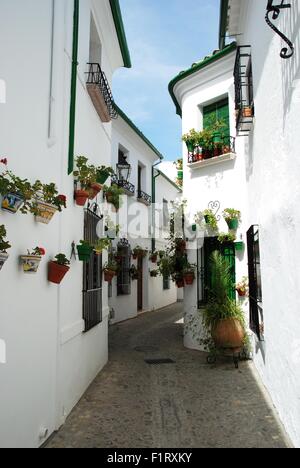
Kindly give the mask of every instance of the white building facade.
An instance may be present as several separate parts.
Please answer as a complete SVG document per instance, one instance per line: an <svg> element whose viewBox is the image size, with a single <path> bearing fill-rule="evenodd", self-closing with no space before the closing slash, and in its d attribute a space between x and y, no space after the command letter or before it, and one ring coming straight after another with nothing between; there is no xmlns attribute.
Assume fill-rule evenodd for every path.
<svg viewBox="0 0 300 468"><path fill-rule="evenodd" d="M1 346L0 367L0 447L38 447L60 426L91 382L108 360L108 325L109 311L107 285L99 280L99 292L103 302L97 304L96 316L91 317L87 311L89 289L85 267L73 254L72 243L77 244L84 236L88 216L87 211L73 203L74 179L72 173L75 155L86 155L92 164L111 166L112 110L101 98L102 110L97 99L103 90L96 96L89 92L87 80L93 85L103 79L101 83L108 91L114 70L122 66L131 67L118 1L69 0L21 1L1 1L0 28L1 47L0 57L1 101L0 108L1 130L0 155L8 159L8 168L22 178L27 178L32 182L38 179L46 183L55 182L60 193L67 195L67 209L55 216L49 225L37 224L32 215L11 214L1 211L0 218L12 246L9 258L1 271L0 337ZM61 252L71 259L71 268L60 287L47 282L48 261ZM25 275L19 264L19 257L37 245L44 247L46 254L36 275ZM91 63L96 67L91 76ZM106 82L98 67L106 74Z"/></svg>

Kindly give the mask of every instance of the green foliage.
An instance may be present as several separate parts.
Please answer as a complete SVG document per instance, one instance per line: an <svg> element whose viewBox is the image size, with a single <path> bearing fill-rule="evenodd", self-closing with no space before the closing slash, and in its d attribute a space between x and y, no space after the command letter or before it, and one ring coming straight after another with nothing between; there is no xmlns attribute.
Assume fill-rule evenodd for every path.
<svg viewBox="0 0 300 468"><path fill-rule="evenodd" d="M235 242L236 238L236 235L232 233L220 233L218 237L218 241L223 244L224 243L231 243Z"/></svg>
<svg viewBox="0 0 300 468"><path fill-rule="evenodd" d="M203 216L207 225L214 231L218 232L218 224L216 216L212 210L211 209L207 209L203 211Z"/></svg>
<svg viewBox="0 0 300 468"><path fill-rule="evenodd" d="M132 252L134 256L141 257L145 258L147 256L148 252L148 250L138 245L138 246L135 247Z"/></svg>
<svg viewBox="0 0 300 468"><path fill-rule="evenodd" d="M111 246L112 244L111 240L106 238L101 238L103 239L98 239L96 243L93 246L96 252L100 253L104 250L108 250Z"/></svg>
<svg viewBox="0 0 300 468"><path fill-rule="evenodd" d="M241 212L237 210L230 208L224 209L223 216L226 221L230 221L236 219L239 221L241 220Z"/></svg>
<svg viewBox="0 0 300 468"><path fill-rule="evenodd" d="M95 183L97 178L96 175L96 167L93 165L88 164L88 160L89 159L84 156L78 156L75 161L76 161L76 166L77 168L73 173L74 176L80 184L82 189L85 190L89 190L91 184Z"/></svg>
<svg viewBox="0 0 300 468"><path fill-rule="evenodd" d="M124 190L116 185L113 185L109 187L104 185L103 190L104 192L108 203L112 204L117 210L122 206L122 197L124 194Z"/></svg>
<svg viewBox="0 0 300 468"><path fill-rule="evenodd" d="M156 269L151 271L150 272L150 276L154 278L158 277L160 273L160 271Z"/></svg>
<svg viewBox="0 0 300 468"><path fill-rule="evenodd" d="M110 271L117 272L119 268L119 266L117 262L114 259L110 258L109 258L108 262L105 264L103 270L106 271Z"/></svg>
<svg viewBox="0 0 300 468"><path fill-rule="evenodd" d="M55 259L55 263L62 266L68 266L70 265L70 261L68 259L64 254L60 253L61 254L56 255Z"/></svg>
<svg viewBox="0 0 300 468"><path fill-rule="evenodd" d="M66 208L66 199L65 195L61 195L58 191L55 183L46 184L42 184L38 179L33 186L33 190L37 200L40 200L52 205L56 206L60 213L62 210L62 208ZM32 204L32 208L31 210L34 214L38 214L39 210L35 200Z"/></svg>
<svg viewBox="0 0 300 468"><path fill-rule="evenodd" d="M0 175L0 195L4 196L10 193L18 195L23 198L23 204L19 211L24 214L25 214L33 210L30 201L36 193L36 187L29 182L28 179L22 179L14 174L10 171L6 171Z"/></svg>
<svg viewBox="0 0 300 468"><path fill-rule="evenodd" d="M7 234L6 229L4 225L0 225L0 251L5 253L7 250L11 248L11 246L7 240L6 239Z"/></svg>
<svg viewBox="0 0 300 468"><path fill-rule="evenodd" d="M209 302L203 313L203 321L207 330L212 330L220 320L228 319L231 318L239 320L242 325L245 326L243 309L234 301L228 297L228 292L233 286L230 272L230 268L223 256L218 252L214 252L211 257L212 265L212 286L210 292L209 290L210 296Z"/></svg>

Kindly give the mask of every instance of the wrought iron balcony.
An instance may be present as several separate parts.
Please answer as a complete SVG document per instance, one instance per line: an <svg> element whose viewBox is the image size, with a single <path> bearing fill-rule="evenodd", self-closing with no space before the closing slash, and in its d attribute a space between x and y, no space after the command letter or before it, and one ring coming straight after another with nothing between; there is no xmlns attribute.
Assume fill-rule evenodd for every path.
<svg viewBox="0 0 300 468"><path fill-rule="evenodd" d="M113 119L118 119L118 114L115 108L114 101L110 87L105 74L98 63L88 63L87 82L87 89L92 100L96 110L102 122L108 123Z"/></svg>
<svg viewBox="0 0 300 468"><path fill-rule="evenodd" d="M252 71L251 50L251 46L240 46L237 50L236 60L234 69L235 91L235 102L236 112L237 134L239 135L248 135L252 128L254 113L254 105L253 82Z"/></svg>
<svg viewBox="0 0 300 468"><path fill-rule="evenodd" d="M125 180L117 180L119 179L115 176L111 178L111 183L114 185L116 185L124 190L125 194L129 196L134 196L135 194L135 186L131 183Z"/></svg>
<svg viewBox="0 0 300 468"><path fill-rule="evenodd" d="M204 148L196 145L193 151L189 151L188 158L188 164L192 165L199 162L198 166L205 165L209 165L208 162L211 164L216 163L223 160L233 159L231 155L235 155L235 137L221 137L219 143L212 143L211 148Z"/></svg>
<svg viewBox="0 0 300 468"><path fill-rule="evenodd" d="M152 197L146 193L141 190L138 190L137 200L142 203L146 205L146 206L150 206L152 202Z"/></svg>

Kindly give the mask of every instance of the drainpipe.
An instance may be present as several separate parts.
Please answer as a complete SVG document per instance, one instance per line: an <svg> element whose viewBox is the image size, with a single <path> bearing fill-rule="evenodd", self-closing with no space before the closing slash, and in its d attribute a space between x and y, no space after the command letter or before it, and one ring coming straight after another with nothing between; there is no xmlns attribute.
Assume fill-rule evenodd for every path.
<svg viewBox="0 0 300 468"><path fill-rule="evenodd" d="M72 62L71 85L70 113L69 143L68 166L68 174L72 174L74 167L74 159L75 137L76 106L76 98L77 78L78 56L78 47L79 25L79 0L74 0L74 7L73 30L73 41Z"/></svg>
<svg viewBox="0 0 300 468"><path fill-rule="evenodd" d="M156 179L160 176L159 172L156 176L155 173L155 168L162 162L161 159L155 163L152 167L152 230L153 228L152 237L152 252L154 253L156 249L156 242L155 235L156 231L155 218L155 214L156 194Z"/></svg>

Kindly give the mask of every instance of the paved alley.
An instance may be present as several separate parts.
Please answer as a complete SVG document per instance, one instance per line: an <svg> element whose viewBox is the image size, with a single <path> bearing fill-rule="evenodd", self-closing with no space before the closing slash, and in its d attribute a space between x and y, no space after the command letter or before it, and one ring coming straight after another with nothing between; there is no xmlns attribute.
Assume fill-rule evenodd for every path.
<svg viewBox="0 0 300 468"><path fill-rule="evenodd" d="M162 310L142 315L137 319L114 326L110 329L110 360L103 372L99 375L68 419L66 425L49 441L48 448L279 448L286 447L284 436L270 408L266 402L251 372L251 363L241 362L239 370L235 370L232 362L228 360L212 366L207 365L205 354L184 349L182 342L183 327L178 321L182 318L181 305L176 305ZM169 358L175 363L156 365L147 364L144 359Z"/></svg>

